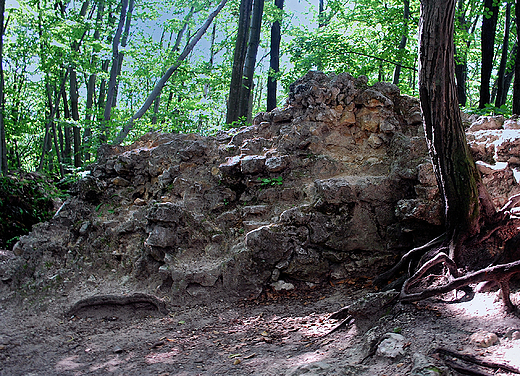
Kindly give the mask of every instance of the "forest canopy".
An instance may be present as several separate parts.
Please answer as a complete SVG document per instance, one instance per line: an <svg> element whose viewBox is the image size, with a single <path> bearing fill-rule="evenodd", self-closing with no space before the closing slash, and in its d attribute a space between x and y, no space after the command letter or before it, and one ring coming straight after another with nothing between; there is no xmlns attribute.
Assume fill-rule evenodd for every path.
<svg viewBox="0 0 520 376"><path fill-rule="evenodd" d="M224 1L204 0L139 0L57 1L21 0L16 3L1 1L4 8L2 25L0 104L3 109L0 124L5 134L5 147L0 147L2 154L2 171L40 171L60 177L79 171L96 158L96 151L102 143L130 142L150 131L214 133L219 130L248 124L253 114L282 104L290 84L310 70L367 75L369 82L388 81L398 85L402 93L417 96L419 0L315 0L311 1L233 0ZM518 42L514 2L490 0L459 0L456 5L455 28L455 60L459 102L466 112L481 113L515 113L512 92ZM157 95L142 115L134 116L156 88ZM230 106L242 102L240 113L225 116ZM174 66L164 85L157 83Z"/></svg>

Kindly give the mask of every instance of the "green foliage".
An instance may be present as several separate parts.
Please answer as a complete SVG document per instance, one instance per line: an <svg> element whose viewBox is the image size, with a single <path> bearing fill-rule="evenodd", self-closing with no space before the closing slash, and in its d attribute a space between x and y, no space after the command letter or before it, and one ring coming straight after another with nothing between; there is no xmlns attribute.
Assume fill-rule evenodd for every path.
<svg viewBox="0 0 520 376"><path fill-rule="evenodd" d="M51 180L41 175L35 174L21 174L23 175L0 177L0 248L12 248L20 236L28 233L34 224L50 219L54 213L52 197L60 196L61 192L54 187Z"/></svg>
<svg viewBox="0 0 520 376"><path fill-rule="evenodd" d="M279 186L283 185L283 177L281 176L277 177L271 178L258 178L257 181L260 182L260 186L262 187L269 186Z"/></svg>
<svg viewBox="0 0 520 376"><path fill-rule="evenodd" d="M84 163L95 162L101 143L111 142L128 120L141 106L165 70L170 67L216 5L217 0L173 0L136 2L127 46L119 49L124 55L117 88L117 99L108 122L103 121L104 100L112 55L112 42L120 8L120 1L106 0L98 18L99 2L90 2L85 17L79 13L83 2L67 2L63 8L57 3L19 0L20 7L6 11L9 22L4 39L5 116L8 163L10 170L34 171L38 169L52 176L60 174L57 154L63 155L62 168L74 174L73 151L67 154L66 149L72 142L70 131L79 130L81 141L80 155ZM300 13L290 9L298 4L286 2L283 12L270 0L265 3L260 46L254 80L253 115L265 109L266 83L270 72L268 65L271 26L274 21L280 21L282 26L282 66L276 77L287 92L291 83L312 69L328 72L348 72L354 76L367 75L370 85L379 80L392 81L396 63L402 66L398 86L403 94L417 95L417 34L419 15L419 0L410 0L410 18L404 20L404 0L328 0L323 15L317 15L317 1L305 3ZM152 107L135 125L126 142L132 142L148 131L212 134L221 129L250 125L246 118L227 126L224 120L226 109L240 0L230 0L197 47L181 65L163 88L157 112ZM457 61L468 65L468 107L478 114L501 113L508 116L510 103L505 107L476 110L480 78L480 21L490 13L483 8L481 0L458 1L455 38ZM54 117L57 133L57 149L52 139L43 145L51 113L63 79L71 67L77 72L79 98L78 117L75 121L67 111L71 113L70 81L66 80L58 111ZM494 0L500 8L496 42L498 52L504 27L504 9L502 1ZM95 77L92 108L87 108L87 85L90 77ZM510 56L517 36L513 26L508 51ZM402 36L407 36L406 48L398 49ZM286 97L280 93L280 105Z"/></svg>
<svg viewBox="0 0 520 376"><path fill-rule="evenodd" d="M485 104L485 108L471 108L465 109L465 113L466 112L470 114L475 114L483 116L484 115L502 115L505 117L511 117L512 113L510 107L506 105L503 105L499 107L495 107L494 105L490 104Z"/></svg>
<svg viewBox="0 0 520 376"><path fill-rule="evenodd" d="M285 50L295 67L283 77L284 87L288 88L293 81L312 69L328 72L348 72L355 76L366 75L372 83L379 80L392 81L393 70L397 64L402 64L401 79L399 85L404 93L413 94L415 89L416 75L415 71L417 50L416 33L412 32L417 28L419 12L419 2L415 0L410 1L410 19L406 22L403 18L403 1L387 1L383 7L379 1L367 0L356 0L345 6L339 6L337 2L331 2L326 25L314 31L304 27L295 29L290 32L293 39ZM405 51L398 50L399 43L403 34L407 36L408 42Z"/></svg>

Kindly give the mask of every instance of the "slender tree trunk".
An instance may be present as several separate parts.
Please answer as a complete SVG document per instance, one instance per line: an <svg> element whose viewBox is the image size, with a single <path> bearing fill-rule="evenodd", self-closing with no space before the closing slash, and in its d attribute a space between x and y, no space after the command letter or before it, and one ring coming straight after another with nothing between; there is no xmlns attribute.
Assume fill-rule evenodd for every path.
<svg viewBox="0 0 520 376"><path fill-rule="evenodd" d="M403 17L404 25L403 34L400 43L398 47L399 58L399 62L402 62L406 46L408 37L408 31L409 27L408 26L410 15L409 0L403 0L404 9L403 12ZM399 64L395 66L393 78L393 84L398 86L402 66Z"/></svg>
<svg viewBox="0 0 520 376"><path fill-rule="evenodd" d="M325 26L326 24L325 19L325 15L324 10L325 12L325 7L324 0L319 0L319 4L318 23L318 28L321 28Z"/></svg>
<svg viewBox="0 0 520 376"><path fill-rule="evenodd" d="M3 55L3 38L5 31L4 20L5 4L5 0L0 0L0 69L0 174L5 176L8 172L7 149L6 141L5 122L5 103L4 86Z"/></svg>
<svg viewBox="0 0 520 376"><path fill-rule="evenodd" d="M70 80L69 89L70 93L71 113L73 119L75 123L79 121L79 98L77 86L77 78L75 69L70 68L69 77L70 75ZM75 167L81 167L82 163L81 158L81 139L79 126L75 125L72 127L73 133L73 158Z"/></svg>
<svg viewBox="0 0 520 376"><path fill-rule="evenodd" d="M469 150L465 136L456 93L456 85L454 75L454 46L453 41L455 0L421 0L420 42L419 51L420 66L419 73L419 88L425 131L437 181L444 203L445 224L449 238L454 241L450 256L457 263L465 264L464 255L457 254L458 245L467 238L478 233L480 229L482 216L494 212L494 207L489 208L488 196ZM481 203L486 204L481 208Z"/></svg>
<svg viewBox="0 0 520 376"><path fill-rule="evenodd" d="M251 101L253 81L258 48L260 41L260 36L262 19L264 4L264 0L254 0L253 12L252 16L251 27L249 35L249 40L244 67L242 84L240 90L238 116L240 118L247 118L249 123L251 117Z"/></svg>
<svg viewBox="0 0 520 376"><path fill-rule="evenodd" d="M126 16L125 26L124 31L122 35L120 44L122 48L126 47L130 30L132 15L134 8L134 0L129 0L128 5L128 10ZM118 51L117 76L118 78L121 74L124 56L124 52ZM116 81L115 86L112 107L114 108L116 107L118 94L119 83L120 82Z"/></svg>
<svg viewBox="0 0 520 376"><path fill-rule="evenodd" d="M194 7L191 7L190 11L184 20L184 24L180 31L178 32L174 46L170 50L169 54L171 58L179 49L182 39L188 27L189 21L193 15L194 11ZM152 124L157 124L157 118L159 110L161 97L160 92L155 99L153 109Z"/></svg>
<svg viewBox="0 0 520 376"><path fill-rule="evenodd" d="M506 103L505 80L506 69L508 57L509 49L509 39L511 19L511 7L512 5L509 1L506 5L505 20L504 32L504 36L502 48L502 52L500 64L498 72L497 83L497 91L495 105L496 107L500 107Z"/></svg>
<svg viewBox="0 0 520 376"><path fill-rule="evenodd" d="M55 117L57 110L59 106L60 99L65 89L65 85L67 80L69 71L66 70L59 89L56 94L56 98L53 105L52 99L52 95L50 93L50 89L48 89L49 103L49 108L50 110L49 117L47 120L41 156L38 168L37 170L40 171L43 169L44 165L46 152L49 150L47 146L51 144L50 130L54 122Z"/></svg>
<svg viewBox="0 0 520 376"><path fill-rule="evenodd" d="M455 54L455 75L457 83L457 96L460 106L466 106L467 100L467 80L468 76L467 57L467 50L471 43L471 39L466 42L466 48ZM458 0L459 23L463 28L464 32L471 34L474 33L480 16L477 15L471 26L469 20L466 20L464 13L464 0Z"/></svg>
<svg viewBox="0 0 520 376"><path fill-rule="evenodd" d="M104 116L105 126L106 127L110 119L111 114L111 110L113 106L116 92L116 84L117 76L119 72L119 46L125 23L126 16L127 12L128 0L122 0L120 16L118 25L116 29L115 35L112 42L112 64L110 72L110 76L108 86L107 96L105 104Z"/></svg>
<svg viewBox="0 0 520 376"><path fill-rule="evenodd" d="M512 110L513 114L520 115L520 0L515 0L515 19L517 31L517 51L514 69L515 73L514 72L513 95L513 103Z"/></svg>
<svg viewBox="0 0 520 376"><path fill-rule="evenodd" d="M270 111L277 107L277 75L279 71L281 29L280 20L276 20L273 24L271 28L270 62L270 68L267 85L267 111ZM275 5L278 9L283 10L284 0L275 0Z"/></svg>
<svg viewBox="0 0 520 376"><path fill-rule="evenodd" d="M490 81L493 68L494 50L494 46L497 22L498 18L499 8L495 3L496 0L484 0L484 10L486 13L482 20L481 47L482 56L481 69L481 76L480 97L479 108L485 108L485 105L490 103ZM492 12L488 15L486 12Z"/></svg>
<svg viewBox="0 0 520 376"><path fill-rule="evenodd" d="M211 24L214 19L226 4L227 0L222 0L215 10L210 14L204 23L185 47L183 51L177 59L175 63L170 67L156 84L154 88L147 98L142 106L125 125L114 141L114 144L119 145L126 137L133 127L133 122L142 117L153 103L170 77L179 67L202 37Z"/></svg>
<svg viewBox="0 0 520 376"><path fill-rule="evenodd" d="M89 161L91 159L91 155L87 148L90 143L92 135L92 121L94 113L94 109L96 81L97 77L95 73L92 73L89 77L87 85L87 94L86 103L85 120L86 126L83 135L82 146L82 153L85 161ZM100 32L104 11L104 0L98 0L97 11L93 40L98 41L100 38ZM93 52L91 60L91 66L95 67L98 60L96 54Z"/></svg>
<svg viewBox="0 0 520 376"><path fill-rule="evenodd" d="M63 161L68 164L71 164L72 160L72 152L71 141L72 141L70 125L69 124L65 124L64 129L63 156ZM64 119L66 123L71 119L66 92L62 90L63 114ZM56 118L59 119L59 106L56 110Z"/></svg>
<svg viewBox="0 0 520 376"><path fill-rule="evenodd" d="M247 46L252 6L253 0L241 0L237 36L235 46L231 80L228 101L226 120L227 125L239 120L239 104L245 58L246 58Z"/></svg>

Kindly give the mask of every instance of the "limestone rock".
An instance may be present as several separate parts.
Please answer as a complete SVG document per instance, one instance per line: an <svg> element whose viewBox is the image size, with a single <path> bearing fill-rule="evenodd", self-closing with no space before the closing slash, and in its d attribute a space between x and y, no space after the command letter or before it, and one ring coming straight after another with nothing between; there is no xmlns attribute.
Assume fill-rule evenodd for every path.
<svg viewBox="0 0 520 376"><path fill-rule="evenodd" d="M482 348L486 348L492 346L498 342L498 336L494 333L489 332L485 331L478 331L470 336L469 341L470 339L470 343L478 347Z"/></svg>
<svg viewBox="0 0 520 376"><path fill-rule="evenodd" d="M376 351L376 355L383 357L396 358L404 355L405 351L405 337L400 334L394 333L388 333L384 335L382 340L378 346Z"/></svg>

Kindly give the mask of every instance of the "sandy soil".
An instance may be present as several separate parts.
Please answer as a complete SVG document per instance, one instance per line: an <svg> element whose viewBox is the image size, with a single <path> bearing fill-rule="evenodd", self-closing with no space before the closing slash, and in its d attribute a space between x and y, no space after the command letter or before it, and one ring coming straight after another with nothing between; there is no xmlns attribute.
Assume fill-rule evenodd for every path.
<svg viewBox="0 0 520 376"><path fill-rule="evenodd" d="M410 305L397 305L381 319L374 318L369 324L355 324L323 338L338 322L328 319L330 314L363 295L367 290L344 284L311 289L299 288L288 293L266 293L259 299L235 303L215 302L209 305L179 306L169 303L169 315L162 315L151 305L111 306L85 308L72 318L63 315L72 303L69 296L21 297L4 289L0 296L0 375L162 375L410 375L417 361L417 354L424 354L429 361L453 375L459 374L446 368L441 360L427 355L434 348L441 347L520 369L520 340L510 339L511 329L520 328L520 320L514 315L505 313L495 293L480 293L470 302L451 304L432 300ZM406 338L405 355L393 359L366 353L368 335L365 331L371 326L377 326L375 333L399 332ZM480 330L495 332L499 338L498 344L481 349L469 342L470 335ZM512 374L501 370L489 370L489 374L501 375ZM512 298L520 301L520 293L515 293Z"/></svg>

